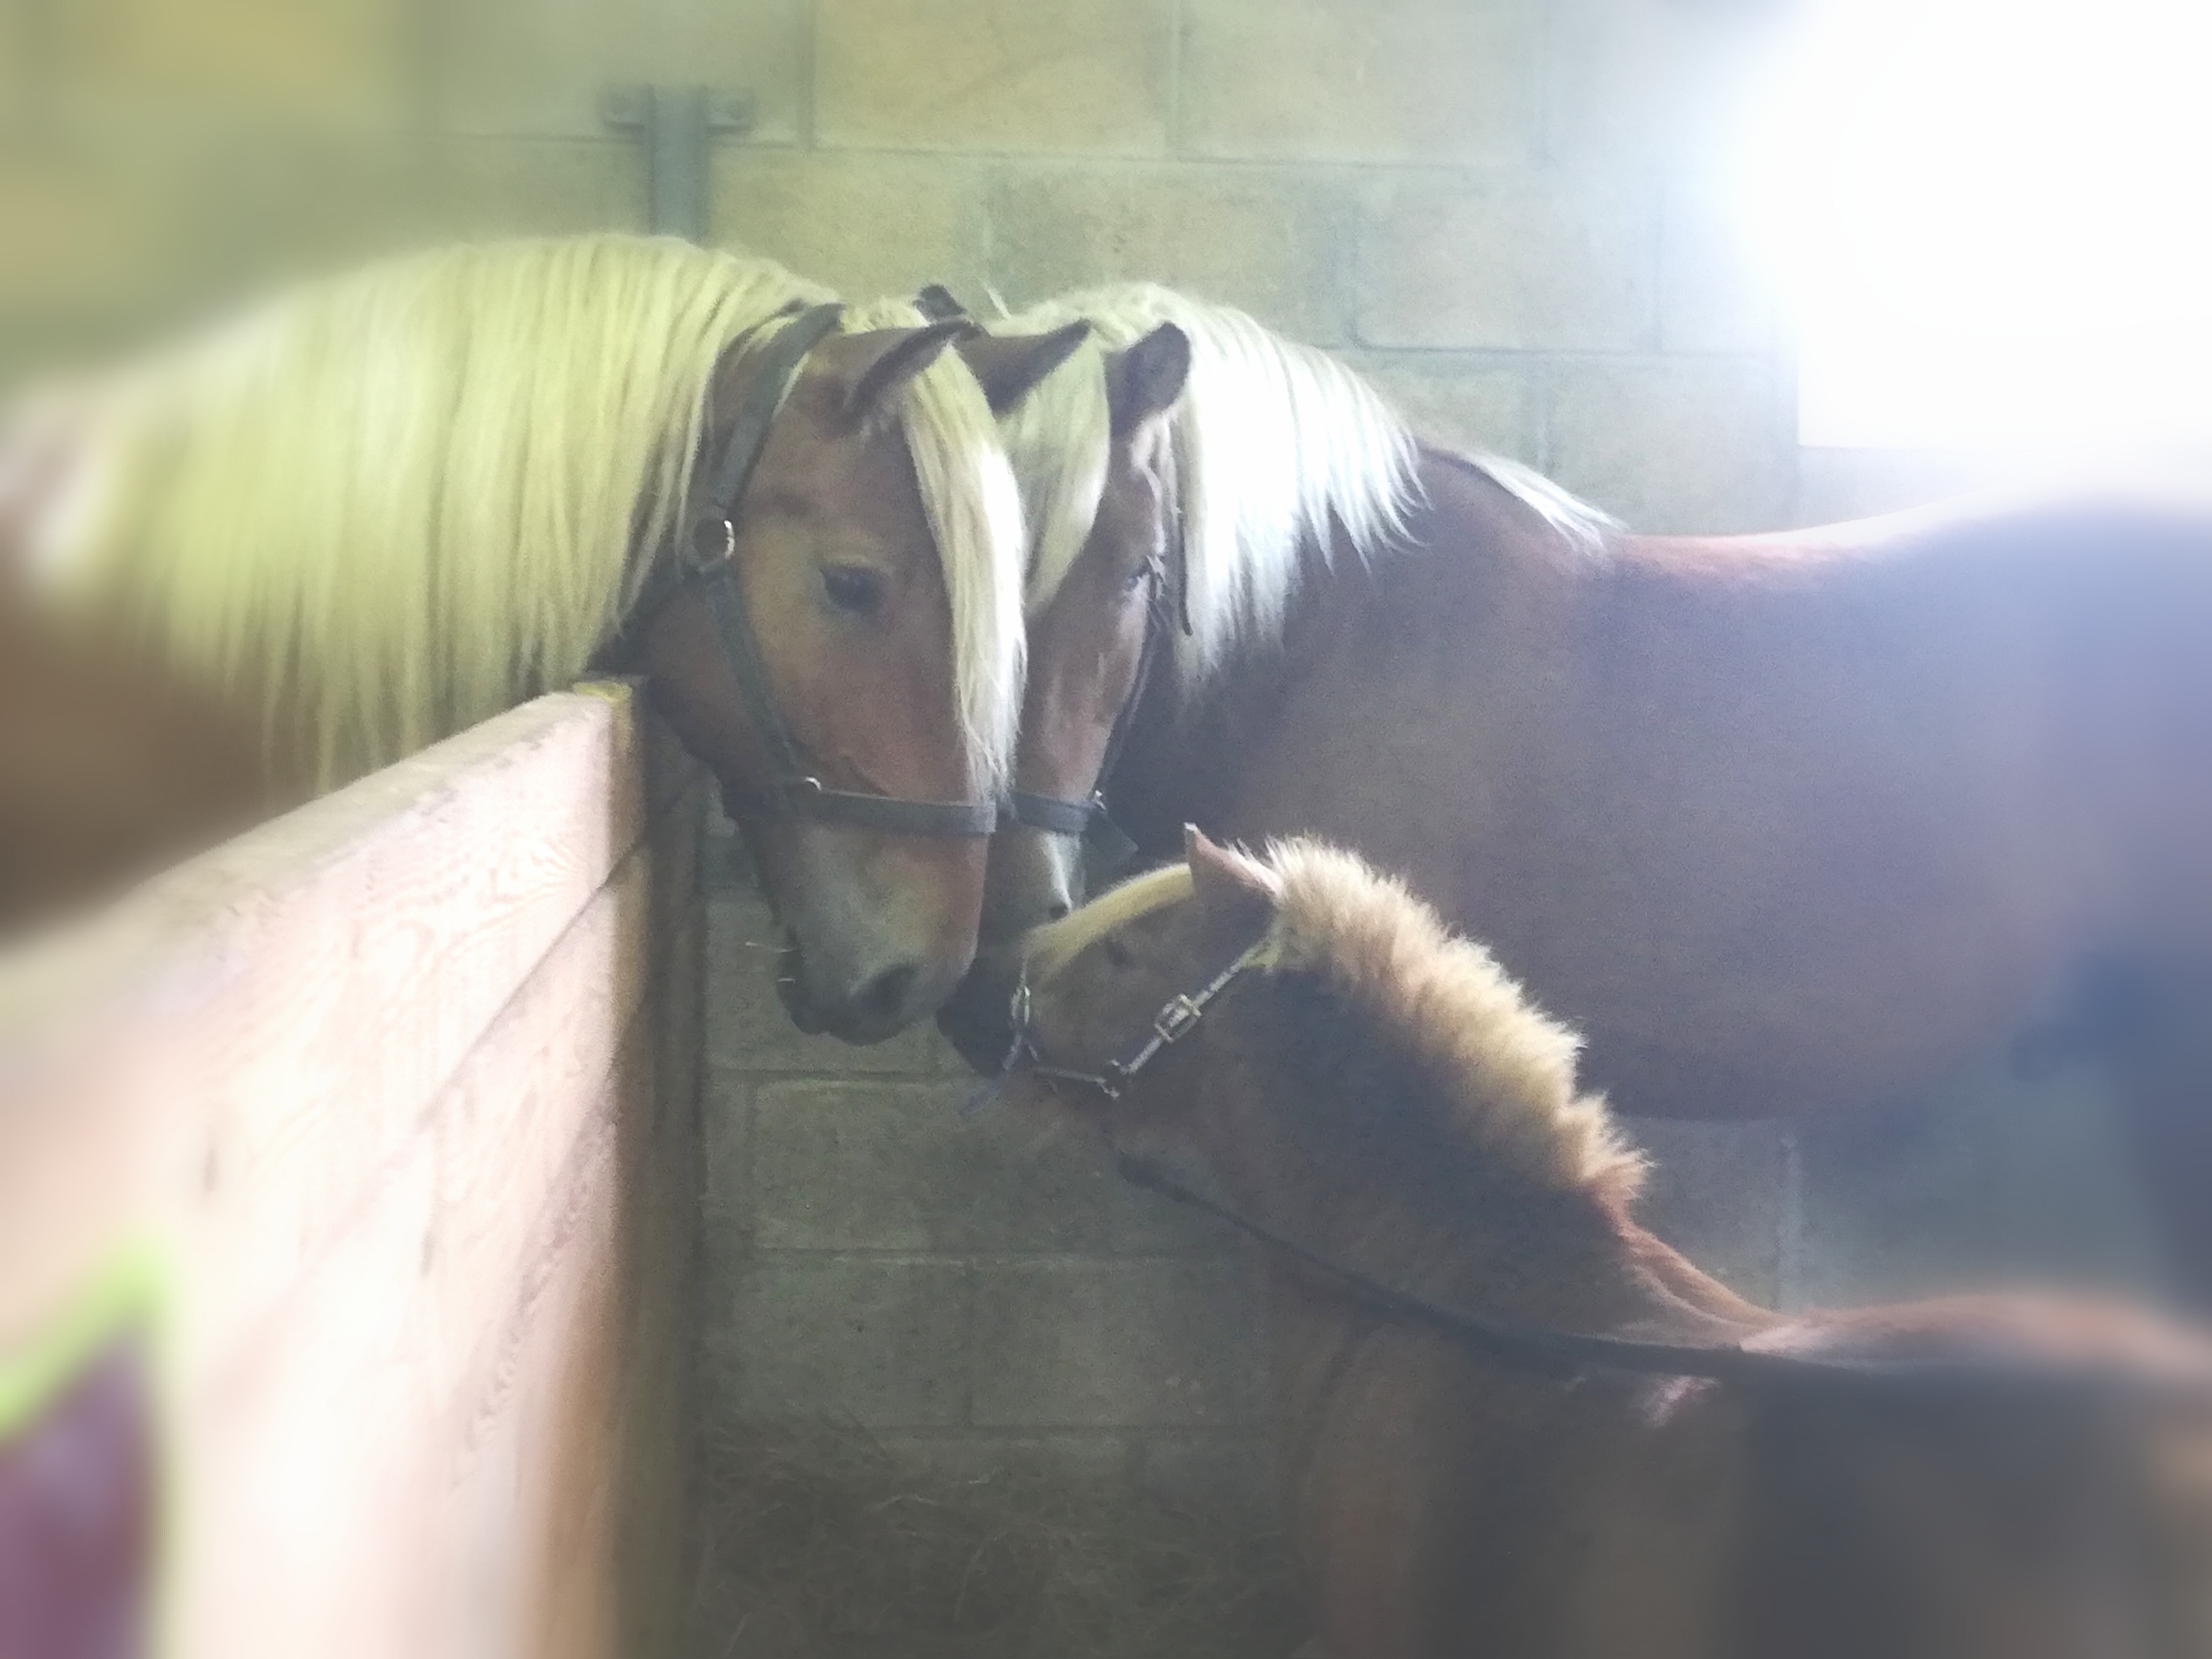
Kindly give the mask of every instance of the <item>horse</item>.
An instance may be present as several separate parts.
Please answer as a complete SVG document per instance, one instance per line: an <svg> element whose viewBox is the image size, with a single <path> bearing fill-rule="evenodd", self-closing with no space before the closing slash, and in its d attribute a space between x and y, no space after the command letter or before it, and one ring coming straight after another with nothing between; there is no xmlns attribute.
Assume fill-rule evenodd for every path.
<svg viewBox="0 0 2212 1659"><path fill-rule="evenodd" d="M1634 1223L1642 1166L1602 1101L1579 1090L1574 1034L1538 1010L1491 954L1355 855L1307 840L1275 845L1255 859L1190 831L1187 860L1138 878L1028 939L1010 1094L1091 1124L1146 1182L1214 1209L1262 1240L1277 1448L1292 1534L1313 1583L1323 1647L1336 1659L2108 1659L2212 1654L2212 1340L2136 1309L2085 1299L1997 1295L1787 1317L1745 1303Z"/></svg>
<svg viewBox="0 0 2212 1659"><path fill-rule="evenodd" d="M967 325L927 321L903 301L837 308L828 292L766 260L651 237L600 235L459 246L400 256L280 293L220 328L22 403L0 507L0 925L24 926L589 671L637 673L743 826L787 939L781 990L799 1024L867 1042L927 1015L970 964L979 914L983 854L1016 723L1021 657L1021 510L985 390L947 347ZM1001 347L997 397L1021 379L1023 347Z"/></svg>
<svg viewBox="0 0 2212 1659"><path fill-rule="evenodd" d="M2038 1068L2087 1059L2111 1067L2149 1200L2184 1292L2212 1298L2212 513L2189 494L2056 490L1982 496L1828 528L1718 539L1635 536L1522 466L1419 442L1358 375L1231 310L1141 284L1080 294L1015 316L1010 329L1090 320L1093 336L1004 425L1027 503L1081 497L1060 564L1030 575L1030 711L1016 768L1089 788L1123 702L1134 700L1102 793L1148 858L1172 857L1182 823L1240 840L1308 832L1362 850L1481 938L1586 1038L1593 1080L1635 1115L1731 1118L1869 1110L1995 1055ZM1082 899L1084 867L1071 836L1007 824L995 844L979 964L939 1022L974 1065L1002 1053L1016 940ZM1136 685L1149 629L1130 585L1165 560L1179 590L1156 666ZM1142 418L1119 420L1105 369L1113 352L1154 356ZM1060 654L1082 664L1079 703L1055 723L1033 718Z"/></svg>

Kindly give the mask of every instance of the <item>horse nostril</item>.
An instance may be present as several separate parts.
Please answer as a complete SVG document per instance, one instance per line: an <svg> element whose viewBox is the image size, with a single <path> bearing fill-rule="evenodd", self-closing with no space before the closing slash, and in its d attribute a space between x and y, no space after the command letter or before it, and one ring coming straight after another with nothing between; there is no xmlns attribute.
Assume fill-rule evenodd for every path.
<svg viewBox="0 0 2212 1659"><path fill-rule="evenodd" d="M1070 906L1064 902L1051 903L1046 909L1046 922L1056 923L1066 918L1070 912Z"/></svg>
<svg viewBox="0 0 2212 1659"><path fill-rule="evenodd" d="M861 1011L874 1019L890 1020L902 1010L918 975L916 967L910 964L890 969L879 974L865 987L856 1000Z"/></svg>

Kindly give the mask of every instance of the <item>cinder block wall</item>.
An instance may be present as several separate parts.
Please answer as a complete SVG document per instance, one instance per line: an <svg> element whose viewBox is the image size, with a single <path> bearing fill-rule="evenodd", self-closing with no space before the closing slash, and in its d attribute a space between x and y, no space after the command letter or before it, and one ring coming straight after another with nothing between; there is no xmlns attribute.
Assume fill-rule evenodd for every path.
<svg viewBox="0 0 2212 1659"><path fill-rule="evenodd" d="M1431 431L1532 461L1639 523L1657 528L1766 528L1790 517L1795 476L1789 393L1767 305L1736 256L1711 184L1718 112L1759 33L1741 12L1684 0L811 0L754 74L765 85L788 63L798 95L773 108L774 145L728 148L716 162L715 228L861 292L944 280L978 307L994 291L1015 304L1102 277L1147 276L1242 306L1296 338L1345 351Z"/></svg>

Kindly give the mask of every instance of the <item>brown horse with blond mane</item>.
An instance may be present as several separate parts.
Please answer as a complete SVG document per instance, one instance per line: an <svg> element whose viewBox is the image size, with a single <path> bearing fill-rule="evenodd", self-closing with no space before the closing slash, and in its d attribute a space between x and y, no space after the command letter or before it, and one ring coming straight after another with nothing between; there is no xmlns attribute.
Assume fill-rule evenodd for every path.
<svg viewBox="0 0 2212 1659"><path fill-rule="evenodd" d="M1823 529L1718 540L1632 536L1521 467L1420 444L1357 374L1232 311L1151 287L1113 287L1054 301L1008 321L1015 330L1090 320L1093 339L1004 423L1032 524L1029 681L1016 787L1088 795L1134 688L1138 704L1104 791L1115 817L1153 858L1172 856L1184 822L1240 840L1307 832L1361 850L1477 935L1589 1040L1587 1070L1630 1114L1723 1118L1869 1110L1994 1056L2095 1057L2113 1065L2157 1217L2192 1287L2212 1296L2212 514L2197 503L2125 496L1976 501ZM1070 837L1010 824L994 844L979 967L940 1021L975 1065L996 1063L1020 934L1082 901L1085 873ZM1171 645L1137 688L1152 567L1169 572Z"/></svg>
<svg viewBox="0 0 2212 1659"><path fill-rule="evenodd" d="M613 235L455 247L387 261L288 292L184 347L25 405L0 456L0 927L24 926L589 671L642 672L678 733L718 777L790 939L781 983L795 1020L860 1041L883 1036L936 1007L973 957L988 834L1012 744L1021 664L1019 502L993 421L1056 355L1000 342L989 388L944 349L967 325L926 320L904 302L851 307L770 262L662 239Z"/></svg>
<svg viewBox="0 0 2212 1659"><path fill-rule="evenodd" d="M2212 1652L2212 1345L2124 1306L2050 1298L1973 1298L1789 1318L1747 1305L1634 1223L1641 1166L1599 1099L1578 1093L1573 1034L1538 1012L1481 947L1449 936L1434 912L1349 854L1300 841L1249 859L1191 834L1188 860L1132 881L1029 940L1014 1090L1049 1094L1106 1132L1125 1157L1205 1173L1241 1221L1272 1238L1267 1277L1280 1466L1331 1659L2201 1659Z"/></svg>

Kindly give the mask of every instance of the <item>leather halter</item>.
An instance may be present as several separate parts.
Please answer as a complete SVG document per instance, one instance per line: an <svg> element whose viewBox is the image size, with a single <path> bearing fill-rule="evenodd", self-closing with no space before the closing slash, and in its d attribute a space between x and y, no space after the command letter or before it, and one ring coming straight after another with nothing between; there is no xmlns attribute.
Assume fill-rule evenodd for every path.
<svg viewBox="0 0 2212 1659"><path fill-rule="evenodd" d="M1589 1371L1705 1380L1728 1383L1938 1399L1977 1394L2080 1403L2168 1400L2199 1405L2212 1399L2212 1389L2199 1380L2145 1377L2090 1362L1996 1357L1950 1358L1817 1358L1762 1351L1736 1344L1672 1343L1520 1323L1441 1304L1379 1281L1281 1229L1261 1221L1182 1181L1160 1160L1117 1149L1117 1172L1131 1184L1214 1217L1279 1254L1334 1282L1352 1302L1393 1321L1431 1330L1486 1361L1515 1371L1566 1379ZM1096 1070L1053 1065L1039 1049L1031 1024L1032 997L1025 970L1012 998L1014 1040L998 1076L971 1104L980 1104L1019 1073L1089 1088L1117 1102L1149 1062L1193 1030L1219 997L1254 964L1273 935L1272 926L1197 990L1173 995L1161 1006L1146 1031Z"/></svg>
<svg viewBox="0 0 2212 1659"><path fill-rule="evenodd" d="M1160 651L1162 637L1168 623L1168 577L1165 562L1157 555L1148 560L1144 570L1148 588L1144 637L1133 681L1116 718L1095 774L1096 785L1085 800L1060 798L1016 789L1006 798L1005 815L1025 826L1051 833L1080 838L1090 846L1100 867L1116 871L1137 854L1137 843L1112 819L1103 791L1128 737Z"/></svg>
<svg viewBox="0 0 2212 1659"><path fill-rule="evenodd" d="M1146 1031L1094 1072L1051 1064L1037 1046L1031 1024L1032 999L1025 967L1013 995L1011 1014L1013 1041L1000 1073L1001 1078L1020 1072L1094 1088L1110 1100L1117 1100L1147 1065L1166 1049L1194 1029L1213 1003L1257 960L1273 935L1272 925L1235 956L1234 960L1196 989L1170 997L1155 1014Z"/></svg>
<svg viewBox="0 0 2212 1659"><path fill-rule="evenodd" d="M1138 854L1138 844L1112 819L1103 791L1118 758L1154 665L1170 603L1167 565L1157 556L1147 561L1148 593L1146 632L1134 680L1112 729L1091 794L1083 799L1054 797L1017 789L1009 792L1000 816L1045 832L1078 838L1090 847L1096 868L1117 872ZM968 309L942 284L930 283L916 294L916 307L932 322L969 318ZM1174 584L1172 603L1186 637L1191 633L1186 582Z"/></svg>
<svg viewBox="0 0 2212 1659"><path fill-rule="evenodd" d="M697 590L709 603L730 666L776 775L767 790L737 803L746 817L794 817L895 834L965 837L989 836L997 826L999 808L994 801L929 801L830 789L807 765L780 710L749 617L733 554L742 500L782 401L811 350L836 327L842 308L828 303L802 310L763 349L735 419L708 472L709 479L665 564L632 609L633 627L683 591Z"/></svg>

